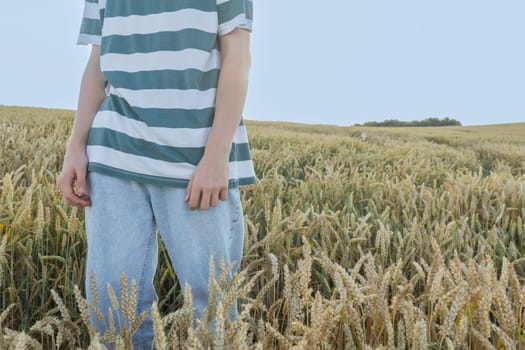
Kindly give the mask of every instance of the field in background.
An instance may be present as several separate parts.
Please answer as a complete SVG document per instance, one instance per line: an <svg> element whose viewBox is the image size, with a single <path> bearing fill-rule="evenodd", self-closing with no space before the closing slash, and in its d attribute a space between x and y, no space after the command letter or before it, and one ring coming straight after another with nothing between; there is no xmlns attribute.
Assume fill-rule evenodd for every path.
<svg viewBox="0 0 525 350"><path fill-rule="evenodd" d="M234 282L212 281L209 287L219 292L197 330L191 329L191 300L183 300L173 271L162 247L156 286L162 298L153 310L158 348L218 348L231 343L233 348L362 349L509 349L525 349L525 123L489 126L412 128L343 127L246 120L258 184L242 188L245 229L245 256ZM0 348L17 344L21 348L86 347L99 341L85 322L86 303L83 299L85 240L82 212L63 204L56 183L73 117L72 111L9 107L0 107L0 232L5 244L0 249L0 338ZM130 309L134 293L118 296L126 319L135 327L141 320ZM231 323L223 313L236 298L242 306L241 318ZM130 332L125 329L120 334L108 332L106 339L122 346L129 342ZM218 325L211 336L206 330L212 315L218 315ZM359 139L362 132L368 134L366 143Z"/></svg>

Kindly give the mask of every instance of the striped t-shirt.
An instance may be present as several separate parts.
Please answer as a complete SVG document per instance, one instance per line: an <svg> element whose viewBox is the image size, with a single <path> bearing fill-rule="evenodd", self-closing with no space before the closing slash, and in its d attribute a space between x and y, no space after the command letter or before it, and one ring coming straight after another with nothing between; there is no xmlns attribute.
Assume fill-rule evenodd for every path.
<svg viewBox="0 0 525 350"><path fill-rule="evenodd" d="M253 0L86 0L77 44L91 44L100 45L100 65L106 81L106 96L93 120L87 144L88 170L144 182L181 187L186 187L195 168L202 157L214 117L216 91L221 64L219 37L228 33L237 27L252 30ZM229 187L252 184L256 181L244 120L241 116L229 155Z"/></svg>

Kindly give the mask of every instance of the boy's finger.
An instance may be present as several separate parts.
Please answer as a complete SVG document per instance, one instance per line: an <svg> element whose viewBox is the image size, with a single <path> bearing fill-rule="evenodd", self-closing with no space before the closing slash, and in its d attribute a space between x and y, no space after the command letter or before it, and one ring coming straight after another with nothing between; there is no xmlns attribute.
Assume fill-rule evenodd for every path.
<svg viewBox="0 0 525 350"><path fill-rule="evenodd" d="M213 192L211 195L210 201L209 202L210 206L214 207L217 206L218 202L219 192Z"/></svg>
<svg viewBox="0 0 525 350"><path fill-rule="evenodd" d="M188 201L190 198L191 191L192 187L192 181L190 178L188 185L186 189L186 194L184 200L184 201Z"/></svg>
<svg viewBox="0 0 525 350"><path fill-rule="evenodd" d="M203 210L207 210L209 206L211 193L207 191L203 191L202 193L202 197L200 203L200 209Z"/></svg>
<svg viewBox="0 0 525 350"><path fill-rule="evenodd" d="M200 201L201 190L196 187L192 186L191 192L190 194L190 198L188 203L190 207L192 210L197 208Z"/></svg>
<svg viewBox="0 0 525 350"><path fill-rule="evenodd" d="M222 199L220 200L226 201L228 198L228 187L224 188L222 188L219 193L219 199Z"/></svg>
<svg viewBox="0 0 525 350"><path fill-rule="evenodd" d="M64 200L68 205L73 205L79 207L90 205L90 201L85 198L83 199L77 196L73 191L72 185L71 187L63 192Z"/></svg>
<svg viewBox="0 0 525 350"><path fill-rule="evenodd" d="M76 180L76 186L80 196L85 195L86 195L86 169L81 168L83 169L76 169L76 175L77 173Z"/></svg>

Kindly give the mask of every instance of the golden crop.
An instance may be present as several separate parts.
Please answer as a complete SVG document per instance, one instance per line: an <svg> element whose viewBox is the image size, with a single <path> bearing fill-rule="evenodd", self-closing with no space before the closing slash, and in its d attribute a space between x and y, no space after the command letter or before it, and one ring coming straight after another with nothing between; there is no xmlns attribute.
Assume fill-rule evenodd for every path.
<svg viewBox="0 0 525 350"><path fill-rule="evenodd" d="M152 307L157 349L196 348L277 349L525 349L525 123L475 127L389 128L316 126L279 122L246 121L258 184L241 188L245 225L245 253L239 270L229 282L225 279L227 267L222 265L223 277L210 280L210 289L217 292L196 329L192 328L192 297L182 298L181 289L192 287L179 285L162 247L156 286L162 299ZM130 349L130 336L145 316L135 314L135 283L122 276L122 296L109 291L114 309L121 309L132 327L120 329L115 319L106 334L95 334L86 320L89 306L83 296L85 242L83 211L64 205L56 183L73 117L73 111L9 107L0 107L0 236L0 349L100 348L100 340L110 341L120 349ZM235 300L239 300L241 316L231 323L226 312ZM213 335L207 332L213 314L218 318ZM361 132L366 132L366 142L361 141Z"/></svg>

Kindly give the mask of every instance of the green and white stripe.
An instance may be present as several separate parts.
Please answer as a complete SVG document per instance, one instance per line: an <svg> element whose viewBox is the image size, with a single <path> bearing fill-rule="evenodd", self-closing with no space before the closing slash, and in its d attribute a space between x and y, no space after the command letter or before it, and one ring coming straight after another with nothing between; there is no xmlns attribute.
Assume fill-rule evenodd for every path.
<svg viewBox="0 0 525 350"><path fill-rule="evenodd" d="M180 71L188 69L198 69L202 71L206 71L220 68L220 52L216 49L212 49L209 52L198 49L189 48L176 51L157 51L144 53L122 54L112 54L114 53L101 54L101 67L102 71L113 71L136 72L144 71L143 66L148 64L149 71L162 70L176 70Z"/></svg>
<svg viewBox="0 0 525 350"><path fill-rule="evenodd" d="M182 9L177 11L146 15L132 15L125 17L113 17L105 18L103 31L104 36L117 35L127 36L137 34L152 34L160 32L174 32L189 28L203 31L211 33L216 33L218 22L216 13L187 8L189 9Z"/></svg>
<svg viewBox="0 0 525 350"><path fill-rule="evenodd" d="M106 97L94 119L89 136L87 150L90 170L141 181L177 186L186 186L196 166L202 157L213 122L217 85L221 67L221 57L218 45L218 37L238 27L252 30L253 5L251 0L159 0L155 1L133 0L85 0L85 6L77 44L95 44L101 46L100 66L107 81ZM235 186L255 183L256 179L244 120L242 117L233 139L229 160L229 186Z"/></svg>
<svg viewBox="0 0 525 350"><path fill-rule="evenodd" d="M92 124L92 128L102 128L111 129L135 138L139 138L151 142L174 147L205 147L208 136L212 127L198 128L177 128L155 127L149 126L143 122L123 116L113 111L100 111L99 114ZM242 125L237 128L233 142L236 143L248 143L245 127L246 126ZM142 130L148 130L147 134Z"/></svg>

